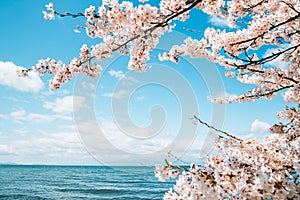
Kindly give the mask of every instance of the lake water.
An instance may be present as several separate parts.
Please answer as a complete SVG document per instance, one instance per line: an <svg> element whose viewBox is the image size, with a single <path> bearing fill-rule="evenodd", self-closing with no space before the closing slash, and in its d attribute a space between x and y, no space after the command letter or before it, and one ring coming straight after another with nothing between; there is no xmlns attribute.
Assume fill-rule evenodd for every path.
<svg viewBox="0 0 300 200"><path fill-rule="evenodd" d="M174 185L174 181L160 183L154 175L154 167L115 167L93 166L53 166L19 165L0 165L0 199L73 199L157 199L161 199L167 190Z"/></svg>

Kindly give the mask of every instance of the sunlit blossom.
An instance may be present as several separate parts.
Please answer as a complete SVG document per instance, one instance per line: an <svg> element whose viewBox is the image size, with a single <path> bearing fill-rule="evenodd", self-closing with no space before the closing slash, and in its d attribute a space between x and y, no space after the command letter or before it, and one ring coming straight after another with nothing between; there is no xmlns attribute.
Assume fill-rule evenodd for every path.
<svg viewBox="0 0 300 200"><path fill-rule="evenodd" d="M300 58L300 5L299 1L288 0L282 1L271 0L267 1L261 0L233 0L229 1L221 0L206 1L188 0L161 0L158 7L147 4L135 6L130 1L103 0L101 7L90 6L80 15L86 18L86 34L92 38L99 38L103 41L89 47L84 44L81 48L78 57L74 58L67 64L49 58L39 61L31 70L40 75L52 74L54 76L50 82L50 89L57 89L70 80L78 73L83 73L94 78L102 71L102 67L98 65L98 61L111 57L113 52L129 56L128 69L144 73L149 67L147 63L150 59L150 52L156 48L162 35L174 29L176 20L183 22L190 17L189 13L191 9L200 9L207 14L226 19L232 29L222 30L215 28L207 28L200 39L186 38L183 44L177 44L167 51L158 56L160 61L169 60L176 63L180 63L180 56L189 56L193 58L205 58L225 68L225 77L234 78L241 83L252 85L252 89L241 94L234 94L223 97L210 97L216 103L250 102L262 98L270 100L280 92L284 101L300 105L300 72L299 68ZM271 134L260 140L254 138L246 140L228 136L219 136L215 142L216 148L221 155L208 155L205 163L202 167L192 163L189 168L184 168L170 164L156 166L155 175L160 181L165 181L171 178L176 178L176 184L165 194L164 199L293 199L299 199L300 189L299 183L300 169L300 114L299 107L285 107L277 117L287 123L280 122L273 125L270 129ZM54 19L54 15L59 15L54 9L53 3L49 3L46 7L47 11L43 11L44 18L48 20ZM272 67L266 67L265 64L281 56L286 64L286 68ZM278 52L262 57L266 48L278 46ZM22 76L28 76L28 70L22 70L18 72Z"/></svg>

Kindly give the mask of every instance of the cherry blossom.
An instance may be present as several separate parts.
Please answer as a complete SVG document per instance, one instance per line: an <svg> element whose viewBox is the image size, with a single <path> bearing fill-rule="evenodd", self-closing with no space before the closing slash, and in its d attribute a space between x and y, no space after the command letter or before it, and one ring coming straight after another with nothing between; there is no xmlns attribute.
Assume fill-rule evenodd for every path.
<svg viewBox="0 0 300 200"><path fill-rule="evenodd" d="M45 6L48 11L49 11L51 12L42 11L42 12L44 15L44 19L49 20L53 20L54 18L54 8L53 3L50 3Z"/></svg>
<svg viewBox="0 0 300 200"><path fill-rule="evenodd" d="M40 61L30 69L18 71L21 76L28 76L28 71L32 70L40 75L50 74L54 76L50 83L50 89L57 89L70 80L78 73L83 73L95 78L103 69L97 62L111 57L113 52L129 56L128 69L144 73L149 67L147 63L150 59L150 54L159 43L161 36L173 30L177 23L185 22L190 16L189 12L193 9L202 11L210 15L225 19L229 23L230 29L219 29L211 27L206 28L203 37L198 40L188 36L183 43L175 45L168 51L157 56L161 61L168 60L180 64L180 56L188 56L195 58L205 58L225 68L225 77L234 78L244 84L250 84L254 88L241 94L234 94L223 97L210 97L215 103L228 103L254 101L261 98L270 99L280 95L284 101L292 104L276 114L281 122L270 127L270 134L260 140L239 138L224 131L215 128L195 117L193 123L203 124L219 133L215 146L219 154L207 155L205 164L200 166L194 163L185 168L166 161L166 165L158 165L155 169L155 176L162 181L172 178L176 178L176 184L165 194L164 199L299 199L300 193L300 130L300 72L299 68L300 58L300 0L161 0L158 7L152 6L143 0L141 5L135 6L130 1L104 0L99 7L91 5L82 13L74 14L57 12L51 2L46 7L47 11L42 11L46 20L53 20L54 16L65 17L84 17L86 21L85 30L88 37L100 39L101 42L89 47L84 44L81 48L78 57L74 58L67 64L48 58ZM272 66L270 61L275 61L279 58L283 60L285 67ZM268 49L275 49L279 50L268 54Z"/></svg>

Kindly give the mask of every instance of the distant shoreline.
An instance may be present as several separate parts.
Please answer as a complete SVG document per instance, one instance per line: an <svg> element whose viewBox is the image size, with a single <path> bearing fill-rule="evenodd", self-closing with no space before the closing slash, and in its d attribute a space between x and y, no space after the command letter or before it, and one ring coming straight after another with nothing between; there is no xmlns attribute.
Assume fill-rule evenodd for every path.
<svg viewBox="0 0 300 200"><path fill-rule="evenodd" d="M147 167L151 168L156 166L155 165L151 166L135 165L114 165L110 166L106 165L90 165L72 164L31 164L13 163L0 163L0 166L45 166L62 167L126 167Z"/></svg>

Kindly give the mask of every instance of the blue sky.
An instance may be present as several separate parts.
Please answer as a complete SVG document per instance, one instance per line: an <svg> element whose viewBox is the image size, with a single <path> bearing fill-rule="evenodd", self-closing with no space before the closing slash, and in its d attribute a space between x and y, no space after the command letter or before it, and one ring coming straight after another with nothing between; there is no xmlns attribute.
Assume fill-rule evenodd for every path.
<svg viewBox="0 0 300 200"><path fill-rule="evenodd" d="M30 79L19 78L14 74L18 67L30 67L36 64L39 59L50 57L67 62L74 57L78 56L80 47L84 43L90 45L99 43L99 39L92 40L83 33L74 33L75 26L84 24L83 19L57 18L53 21L44 21L42 13L48 1L12 0L9 1L0 1L0 35L0 163L11 162L29 164L74 164L89 165L106 164L110 165L153 164L163 161L166 150L172 150L188 161L199 161L203 143L210 144L213 138L207 136L207 129L201 126L197 127L192 124L189 118L195 114L208 122L224 124L223 129L238 135L255 135L261 138L269 125L277 121L275 114L284 105L280 97L270 101L262 100L252 103L226 105L225 107L212 105L207 99L210 93L241 93L251 87L239 84L235 79L224 79L224 70L204 60L195 61L183 57L178 65L167 62L161 63L154 57L150 62L153 67L143 74L128 71L126 63L129 58L116 56L112 59L104 62L104 72L96 80L80 76L56 91L49 92L48 83L51 77L38 77L33 75ZM180 41L188 35L200 39L205 27L218 25L226 29L226 23L215 17L209 17L198 11L192 13L192 18L183 24L177 23L176 32L163 38L161 44L152 54L156 55L166 50L175 42ZM57 11L82 12L91 4L99 5L101 1L73 0L52 0ZM183 28L201 30L193 34ZM214 114L212 108L218 110Z"/></svg>

